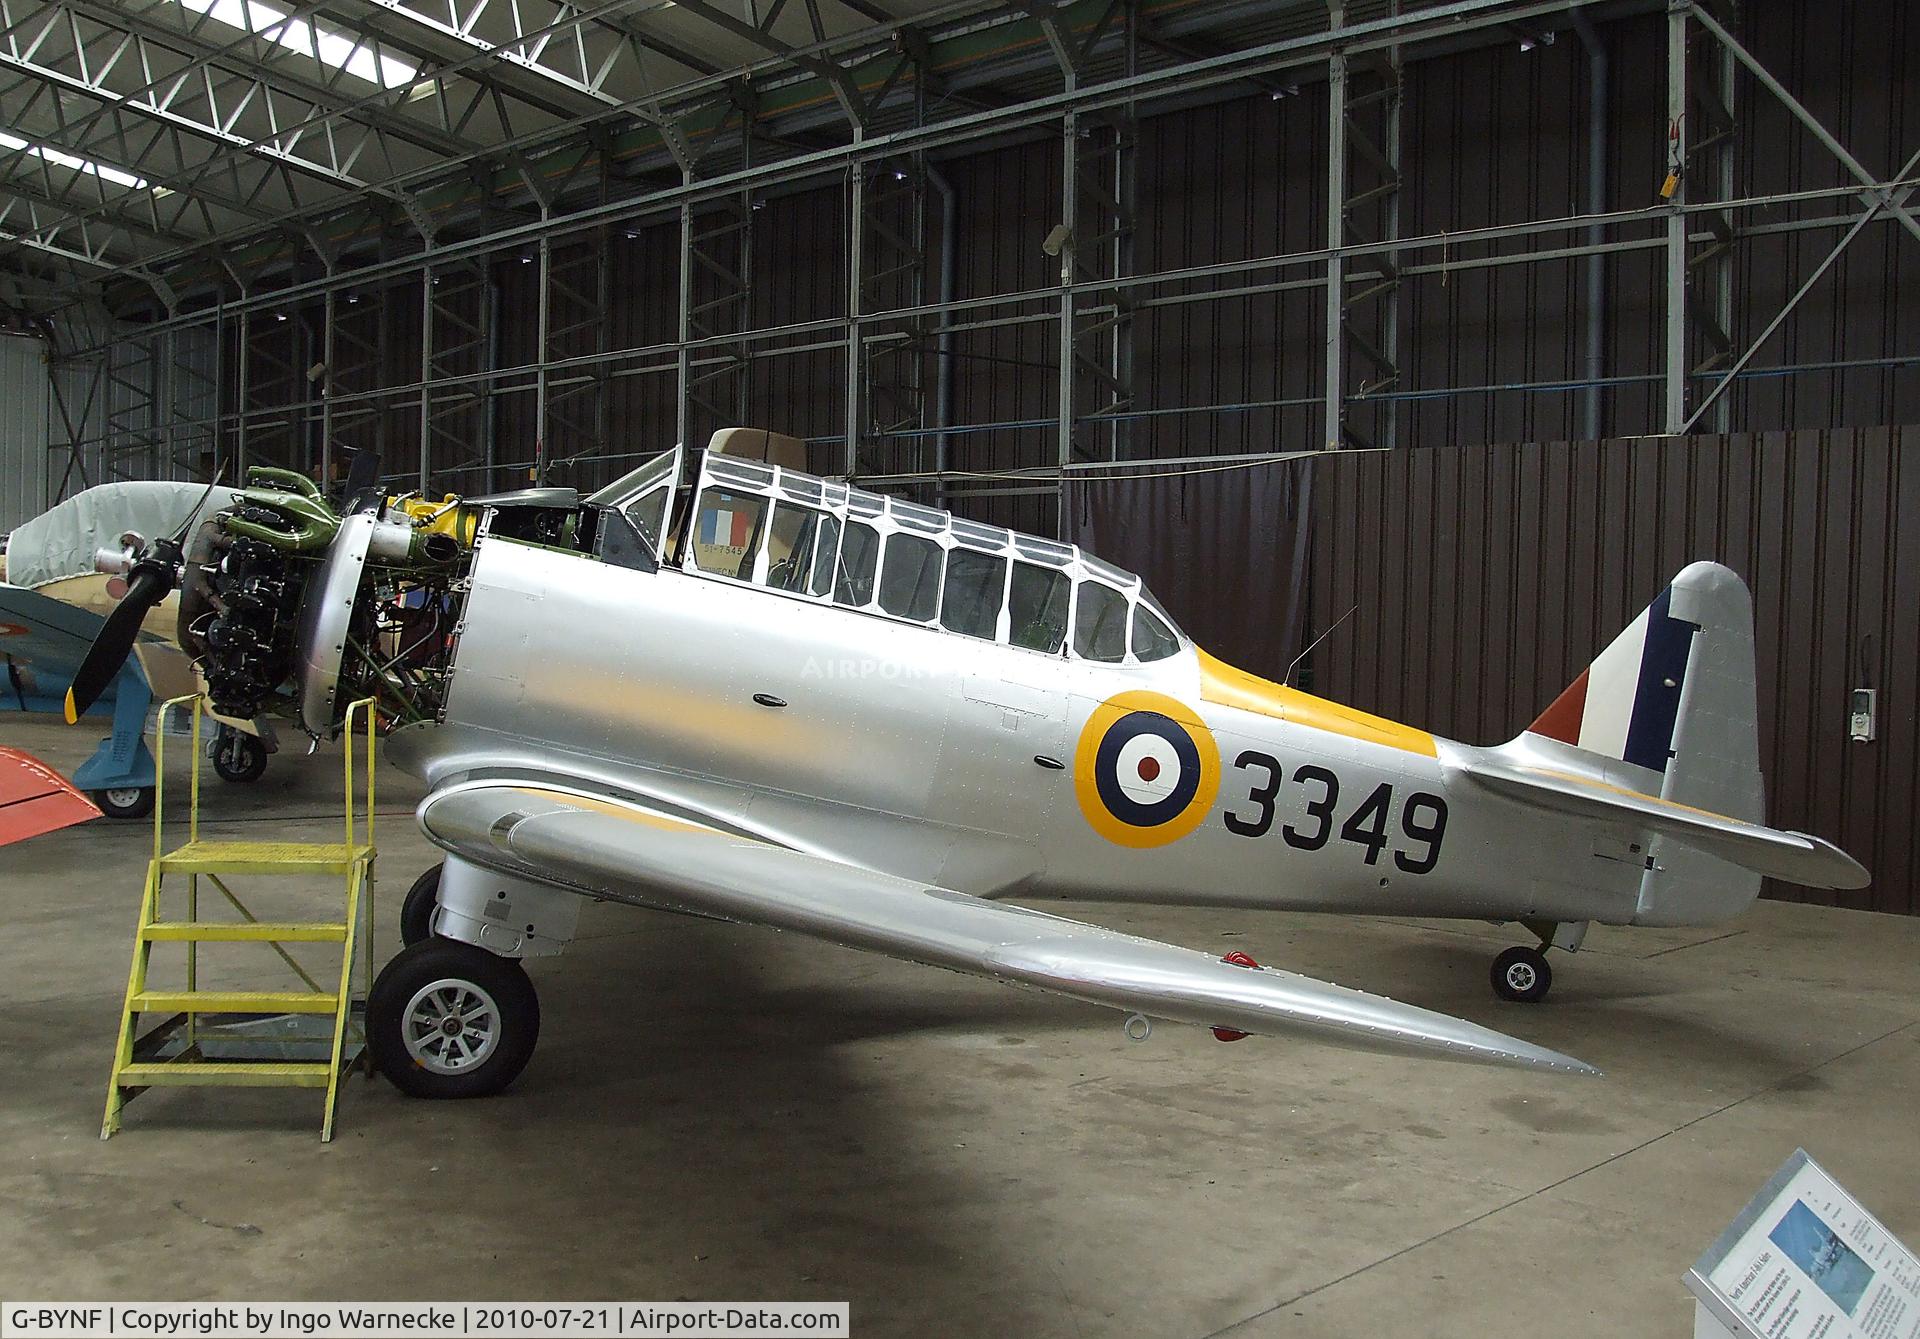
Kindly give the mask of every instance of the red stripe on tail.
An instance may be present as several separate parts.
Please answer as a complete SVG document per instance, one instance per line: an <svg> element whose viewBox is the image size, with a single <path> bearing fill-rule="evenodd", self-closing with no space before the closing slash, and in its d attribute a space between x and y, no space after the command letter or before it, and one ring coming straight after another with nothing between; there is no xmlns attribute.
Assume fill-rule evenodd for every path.
<svg viewBox="0 0 1920 1339"><path fill-rule="evenodd" d="M1552 738L1571 745L1578 746L1587 695L1589 672L1585 669L1528 728L1529 732Z"/></svg>

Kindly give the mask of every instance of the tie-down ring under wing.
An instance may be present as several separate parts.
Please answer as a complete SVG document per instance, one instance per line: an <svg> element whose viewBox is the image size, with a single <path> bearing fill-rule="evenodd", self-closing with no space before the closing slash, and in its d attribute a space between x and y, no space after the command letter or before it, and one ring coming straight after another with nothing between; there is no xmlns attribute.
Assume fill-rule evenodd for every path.
<svg viewBox="0 0 1920 1339"><path fill-rule="evenodd" d="M833 943L1036 988L1162 1019L1252 1033L1293 1033L1363 1049L1423 1053L1585 1074L1598 1072L1582 1062L1469 1022L1286 971L1239 966L1207 954L858 867L649 809L530 782L462 783L429 796L419 811L424 830L436 844L477 865L598 896L801 933Z"/></svg>

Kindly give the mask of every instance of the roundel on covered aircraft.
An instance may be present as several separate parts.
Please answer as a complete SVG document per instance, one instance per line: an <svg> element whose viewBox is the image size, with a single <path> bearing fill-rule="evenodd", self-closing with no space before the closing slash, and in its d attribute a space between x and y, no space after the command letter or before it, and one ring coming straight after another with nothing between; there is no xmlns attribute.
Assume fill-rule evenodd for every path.
<svg viewBox="0 0 1920 1339"><path fill-rule="evenodd" d="M1210 731L1193 711L1177 699L1147 691L1129 691L1112 697L1095 709L1082 730L1075 755L1075 788L1082 814L1093 829L1107 840L1134 848L1166 845L1194 831L1210 810L1219 785L1219 752Z"/></svg>

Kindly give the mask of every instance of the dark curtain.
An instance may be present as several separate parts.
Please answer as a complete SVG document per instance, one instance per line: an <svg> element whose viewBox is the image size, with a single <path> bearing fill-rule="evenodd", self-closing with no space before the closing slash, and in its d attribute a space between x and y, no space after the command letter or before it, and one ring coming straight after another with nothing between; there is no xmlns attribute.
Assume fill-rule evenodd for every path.
<svg viewBox="0 0 1920 1339"><path fill-rule="evenodd" d="M1067 485L1067 535L1091 553L1140 574L1152 592L1197 643L1220 658L1255 673L1279 680L1301 649L1309 587L1307 566L1312 461L1303 459L1192 473L1162 473L1146 466L1137 477L1070 478Z"/></svg>

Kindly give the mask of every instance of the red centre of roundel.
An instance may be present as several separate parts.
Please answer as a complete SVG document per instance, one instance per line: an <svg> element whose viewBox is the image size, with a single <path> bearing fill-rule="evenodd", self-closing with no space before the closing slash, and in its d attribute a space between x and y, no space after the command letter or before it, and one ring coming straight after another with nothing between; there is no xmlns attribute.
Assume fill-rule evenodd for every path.
<svg viewBox="0 0 1920 1339"><path fill-rule="evenodd" d="M1150 756L1141 757L1137 765L1137 771L1141 780L1151 782L1156 779L1160 772L1161 766L1158 760Z"/></svg>

